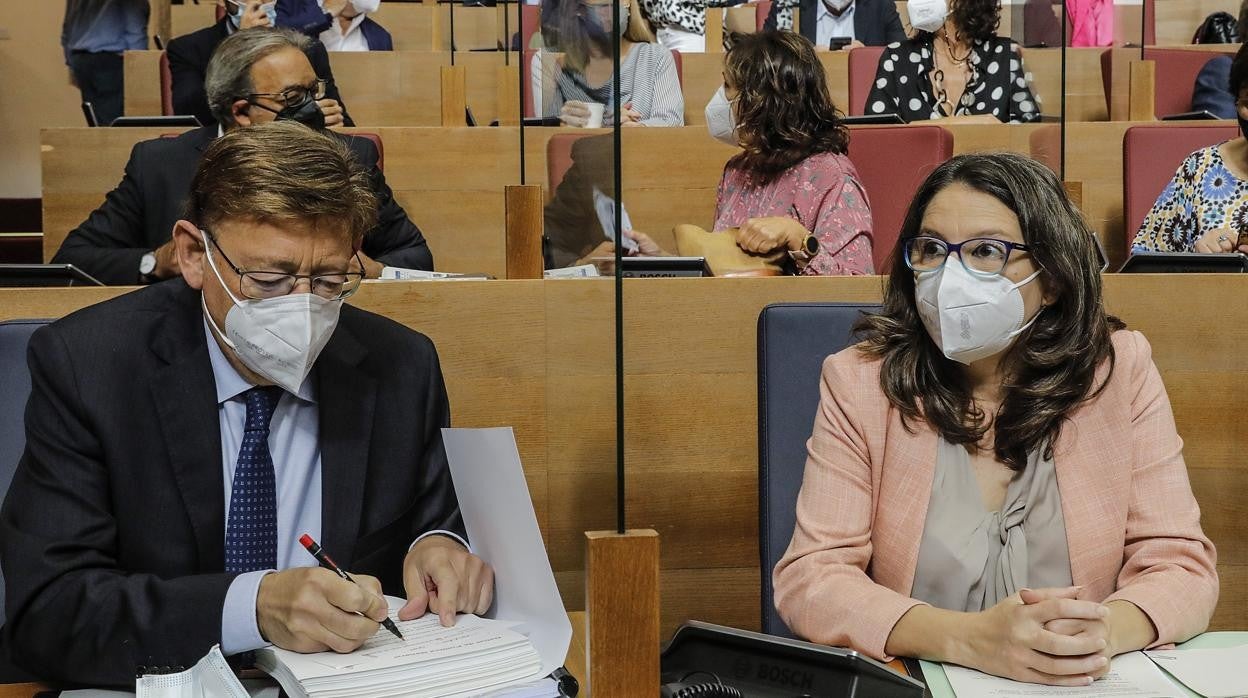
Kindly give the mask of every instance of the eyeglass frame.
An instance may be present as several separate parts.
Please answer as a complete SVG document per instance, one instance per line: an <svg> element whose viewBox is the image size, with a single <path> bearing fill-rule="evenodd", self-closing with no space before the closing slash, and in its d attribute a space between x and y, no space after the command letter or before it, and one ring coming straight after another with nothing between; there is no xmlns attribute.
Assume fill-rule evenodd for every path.
<svg viewBox="0 0 1248 698"><path fill-rule="evenodd" d="M200 231L204 238L216 248L232 271L239 277L238 291L241 296L250 300L264 300L292 295L300 279L307 279L309 283L309 293L331 301L345 300L358 291L365 277L364 271L358 272L347 271L330 274L294 274L286 272L267 270L245 270L233 263L220 245L213 233L205 228L200 227ZM250 274L269 274L294 278L291 289L286 293L264 298L257 298L248 294L243 288L243 282ZM355 282L354 287L334 298L325 298L311 290L316 280L328 276L354 276L359 277ZM354 251L353 256L363 271L364 267L358 251ZM346 281L343 286L349 285L350 281Z"/></svg>
<svg viewBox="0 0 1248 698"><path fill-rule="evenodd" d="M978 276L989 277L1002 275L1011 258L1011 255L1015 249L1031 254L1032 246L1027 244L1014 242L997 238L983 237L970 238L959 243L951 243L938 237L930 235L918 235L904 239L902 247L903 259L907 267L917 273L926 273L943 269L950 255L956 252L959 262L967 272ZM970 243L989 241L1005 245L1006 253L1000 268L994 272L987 272L971 268L965 261L961 251L963 246ZM915 269L911 260L910 251L911 246L915 240L930 240L935 241L945 246L946 252L944 258L940 264L931 269Z"/></svg>
<svg viewBox="0 0 1248 698"><path fill-rule="evenodd" d="M330 81L322 78L317 78L315 88L311 89L306 85L291 86L279 92L273 93L252 93L244 95L244 99L250 104L272 111L277 111L255 101L255 98L263 97L271 100L279 104L284 108L304 106L308 101L317 101L324 98L328 93ZM299 102L291 103L285 95L289 92L296 89L305 90L305 99Z"/></svg>

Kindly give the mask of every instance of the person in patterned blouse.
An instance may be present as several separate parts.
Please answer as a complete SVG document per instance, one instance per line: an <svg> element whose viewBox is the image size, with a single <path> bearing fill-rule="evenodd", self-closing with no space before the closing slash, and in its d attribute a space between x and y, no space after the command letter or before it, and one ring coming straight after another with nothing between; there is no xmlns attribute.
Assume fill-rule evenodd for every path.
<svg viewBox="0 0 1248 698"><path fill-rule="evenodd" d="M896 114L907 122L932 119L994 123L1021 123L1037 121L1041 118L1039 101L1030 89L1030 79L1024 66L1021 48L1009 38L996 36L1001 14L998 0L951 0L945 21L934 32L918 31L913 38L889 45L881 55L875 82L865 104L866 114Z"/></svg>
<svg viewBox="0 0 1248 698"><path fill-rule="evenodd" d="M1242 136L1198 150L1184 159L1173 178L1162 191L1134 237L1132 251L1157 251L1214 253L1238 251L1248 253L1248 244L1238 245L1239 236L1248 232L1248 99L1248 44L1240 49L1232 64L1229 85L1232 94L1237 95L1236 108Z"/></svg>
<svg viewBox="0 0 1248 698"><path fill-rule="evenodd" d="M708 126L713 134L744 149L728 161L718 189L714 230L738 229L737 244L748 252L767 253L784 246L792 253L795 273L810 275L872 274L872 220L867 195L847 154L848 133L830 98L824 72L810 40L790 31L771 31L732 37L733 47L726 56L723 89L708 105ZM717 105L731 118L714 119Z"/></svg>

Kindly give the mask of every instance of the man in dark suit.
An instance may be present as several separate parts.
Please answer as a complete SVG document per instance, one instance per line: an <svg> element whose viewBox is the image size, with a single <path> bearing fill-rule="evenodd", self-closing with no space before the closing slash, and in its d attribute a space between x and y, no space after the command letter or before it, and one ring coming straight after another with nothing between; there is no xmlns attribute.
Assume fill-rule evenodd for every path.
<svg viewBox="0 0 1248 698"><path fill-rule="evenodd" d="M799 3L774 2L764 25L764 30L791 29L791 9L795 4L799 9L800 33L812 42L818 48L827 49L833 38L847 38L851 40L846 49L861 46L882 46L905 40L906 36L894 0L800 0ZM787 20L780 19L782 14L788 16Z"/></svg>
<svg viewBox="0 0 1248 698"><path fill-rule="evenodd" d="M25 412L26 446L0 513L0 550L6 587L5 648L18 665L44 679L75 684L134 687L135 672L151 667L188 667L219 642L226 656L241 656L268 643L296 651L351 651L373 635L387 612L383 592L408 598L398 617L406 621L432 611L448 626L459 612L483 613L491 603L494 576L488 565L468 551L439 429L449 425L449 407L435 348L428 338L389 320L342 303L360 284L359 244L377 214L371 183L342 141L298 125L279 123L232 131L206 147L174 239L184 279L158 284L75 313L35 333L28 349L33 389ZM354 585L319 567L297 540L307 532L359 583Z"/></svg>
<svg viewBox="0 0 1248 698"><path fill-rule="evenodd" d="M171 75L174 113L180 115L194 115L205 127L217 123L208 102L204 86L208 65L217 46L226 38L240 29L270 26L270 18L262 8L262 3L257 0L249 0L242 10L227 2L227 7L238 11L229 13L214 25L171 40L166 49ZM314 40L308 46L307 55L317 76L328 81L326 98L336 101L343 109L343 122L347 127L355 125L347 112L336 85L325 46Z"/></svg>
<svg viewBox="0 0 1248 698"><path fill-rule="evenodd" d="M174 222L179 219L201 152L219 135L216 125L187 132L175 138L162 138L136 144L119 186L107 195L105 202L65 239L52 261L75 264L106 284L146 283L176 277L179 269L171 238ZM225 132L286 117L318 127L341 120L338 104L328 99L315 100L319 82L303 50L309 40L288 30L256 28L238 32L221 44L209 69L207 85L215 113ZM348 145L368 171L379 203L377 226L365 237L362 254L368 276L376 279L384 266L432 270L433 258L422 234L395 200L377 163L379 158L375 145L368 139L332 134Z"/></svg>

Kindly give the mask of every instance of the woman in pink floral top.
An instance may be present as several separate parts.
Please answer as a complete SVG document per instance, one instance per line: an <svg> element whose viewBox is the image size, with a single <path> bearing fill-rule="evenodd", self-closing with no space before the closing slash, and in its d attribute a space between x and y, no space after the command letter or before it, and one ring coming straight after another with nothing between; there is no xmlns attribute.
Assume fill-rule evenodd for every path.
<svg viewBox="0 0 1248 698"><path fill-rule="evenodd" d="M734 45L725 58L724 85L707 106L707 125L713 137L744 149L726 164L718 191L714 231L738 228L737 244L749 252L766 254L784 246L791 254L795 273L811 275L872 274L872 223L868 198L846 153L849 136L830 99L823 69L810 42L799 34L783 31L734 36Z"/></svg>

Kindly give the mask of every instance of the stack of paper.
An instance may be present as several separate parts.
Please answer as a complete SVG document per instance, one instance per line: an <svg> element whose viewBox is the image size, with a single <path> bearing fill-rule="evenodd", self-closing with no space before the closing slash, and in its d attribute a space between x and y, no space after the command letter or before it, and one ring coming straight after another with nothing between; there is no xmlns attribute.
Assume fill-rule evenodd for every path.
<svg viewBox="0 0 1248 698"><path fill-rule="evenodd" d="M405 638L401 641L383 628L362 646L350 654L325 653L301 654L273 647L257 651L256 665L272 675L292 698L366 698L470 696L535 682L544 676L541 658L532 643L507 623L468 615L458 616L455 627L442 628L436 615L429 614L413 621L398 621L395 610L400 606L391 601L392 616Z"/></svg>
<svg viewBox="0 0 1248 698"><path fill-rule="evenodd" d="M1068 698L1106 698L1110 696L1137 698L1184 698L1183 692L1171 682L1141 652L1132 652L1115 657L1106 676L1087 687L1056 687L1017 682L953 665L944 665L944 671L957 698L1037 698L1041 697Z"/></svg>
<svg viewBox="0 0 1248 698"><path fill-rule="evenodd" d="M1149 658L1190 689L1206 698L1241 698L1248 695L1248 676L1243 671L1248 662L1248 644L1233 647L1152 651L1145 652Z"/></svg>

